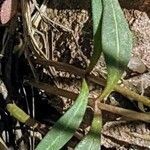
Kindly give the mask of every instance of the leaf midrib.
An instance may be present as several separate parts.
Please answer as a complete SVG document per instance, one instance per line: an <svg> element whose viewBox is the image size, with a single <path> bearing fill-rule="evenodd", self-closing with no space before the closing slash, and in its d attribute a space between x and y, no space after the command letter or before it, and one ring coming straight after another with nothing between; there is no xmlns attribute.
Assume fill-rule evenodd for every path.
<svg viewBox="0 0 150 150"><path fill-rule="evenodd" d="M113 18L114 18L116 33L115 31L116 35L116 39L117 49L117 55L116 58L117 56L117 61L119 61L119 54L120 50L119 37L119 33L118 28L117 19L115 13L113 2L113 0L111 0L111 5L113 12Z"/></svg>
<svg viewBox="0 0 150 150"><path fill-rule="evenodd" d="M54 145L58 138L62 137L60 136L58 137L52 142L51 146L55 146ZM75 115L77 113L79 109L82 105L83 101L84 102L83 100L81 104L80 102L80 105L76 111L75 110ZM70 125L71 118L70 121L68 121L67 125L64 129L68 128L69 123ZM80 98L80 99L84 98L85 94ZM60 133L62 132L61 130Z"/></svg>

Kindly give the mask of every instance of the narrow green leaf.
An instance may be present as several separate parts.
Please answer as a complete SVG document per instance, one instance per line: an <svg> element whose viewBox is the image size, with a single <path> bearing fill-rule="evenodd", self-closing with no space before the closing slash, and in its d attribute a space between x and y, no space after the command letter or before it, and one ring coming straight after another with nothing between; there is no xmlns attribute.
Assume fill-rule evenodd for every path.
<svg viewBox="0 0 150 150"><path fill-rule="evenodd" d="M92 10L93 26L93 32L94 44L94 48L92 56L90 60L90 64L88 68L87 69L88 74L92 69L93 69L97 62L101 54L101 20L102 8L102 4L101 0L92 0Z"/></svg>
<svg viewBox="0 0 150 150"><path fill-rule="evenodd" d="M73 106L57 121L53 127L47 134L39 144L36 149L37 150L58 150L62 148L71 138L74 134L76 130L79 126L82 120L87 106L88 100L88 96L89 92L87 84L85 80L84 80L82 84L81 92L80 93Z"/></svg>
<svg viewBox="0 0 150 150"><path fill-rule="evenodd" d="M101 0L93 0L91 1L92 5L92 12L93 26L93 35L95 36L98 31L100 24L101 20L102 8L102 4Z"/></svg>
<svg viewBox="0 0 150 150"><path fill-rule="evenodd" d="M89 133L85 137L75 148L75 150L100 150L101 141L100 140L101 135L102 123L102 118L101 113L95 113L94 116L92 123L92 125Z"/></svg>
<svg viewBox="0 0 150 150"><path fill-rule="evenodd" d="M131 53L132 47L132 36L122 10L119 4L118 0L103 0L103 6L102 25L102 46L107 66L108 74L106 87L100 98L101 99L102 99L109 94L113 89L122 75L123 72L129 61Z"/></svg>

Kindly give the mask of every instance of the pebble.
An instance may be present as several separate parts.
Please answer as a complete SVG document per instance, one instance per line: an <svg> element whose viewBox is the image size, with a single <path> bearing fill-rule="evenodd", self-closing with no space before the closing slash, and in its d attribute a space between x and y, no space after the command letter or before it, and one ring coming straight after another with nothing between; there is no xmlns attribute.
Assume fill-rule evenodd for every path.
<svg viewBox="0 0 150 150"><path fill-rule="evenodd" d="M128 67L129 69L135 72L142 73L143 73L148 69L146 67L140 58L136 57L132 57L129 62Z"/></svg>

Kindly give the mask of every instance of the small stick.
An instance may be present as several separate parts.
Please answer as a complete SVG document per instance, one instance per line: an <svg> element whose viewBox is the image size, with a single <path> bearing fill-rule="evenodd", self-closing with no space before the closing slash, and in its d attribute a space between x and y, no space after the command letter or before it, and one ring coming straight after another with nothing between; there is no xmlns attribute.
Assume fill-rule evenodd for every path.
<svg viewBox="0 0 150 150"><path fill-rule="evenodd" d="M73 74L78 75L82 77L85 77L85 75L87 79L102 86L105 86L106 80L102 77L98 77L92 74L90 74L86 76L86 74L85 70L75 67L65 63L52 61L50 60L47 61L43 59L39 59L35 60L35 63L37 63L47 66L52 66L61 71L66 71ZM118 86L115 86L114 90L129 98L130 100L134 100L142 103L145 105L150 107L150 102L149 98L146 97L138 94L132 91L131 90L124 87L121 87L120 85L116 85Z"/></svg>
<svg viewBox="0 0 150 150"><path fill-rule="evenodd" d="M102 103L98 103L98 105L99 109L111 112L117 114L124 116L128 118L130 118L134 120L139 120L150 123L150 114L144 113L142 113L126 109L114 106L113 106L106 104ZM65 90L51 86L45 83L37 82L33 80L27 81L27 83L31 85L32 85L32 86L43 90L48 93L55 94L53 95L58 95L74 100L77 98L78 94L76 93ZM93 102L94 100L90 98L89 99L89 105L92 106L93 106Z"/></svg>
<svg viewBox="0 0 150 150"><path fill-rule="evenodd" d="M99 109L114 113L115 114L121 115L126 117L129 118L133 119L134 120L138 120L143 121L149 123L150 123L150 114L144 113L142 113L126 109L114 106L108 105L109 104L99 103Z"/></svg>

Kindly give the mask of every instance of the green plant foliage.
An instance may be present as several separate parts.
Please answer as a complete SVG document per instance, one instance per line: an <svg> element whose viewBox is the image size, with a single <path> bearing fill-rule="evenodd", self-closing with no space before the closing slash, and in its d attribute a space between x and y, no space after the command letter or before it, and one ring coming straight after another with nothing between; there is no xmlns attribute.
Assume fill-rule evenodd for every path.
<svg viewBox="0 0 150 150"><path fill-rule="evenodd" d="M92 11L93 25L93 29L94 45L94 49L93 54L90 60L90 64L87 70L87 72L89 72L93 69L97 62L101 54L101 20L102 8L102 4L101 0L92 0Z"/></svg>
<svg viewBox="0 0 150 150"><path fill-rule="evenodd" d="M7 104L7 106L6 107L10 114L12 116L18 120L19 121L23 123L24 123L31 117L28 115L21 109L15 104L14 103L12 104Z"/></svg>
<svg viewBox="0 0 150 150"><path fill-rule="evenodd" d="M100 99L102 99L110 93L121 77L124 70L127 65L130 58L132 47L132 36L122 10L119 4L118 0L103 0L103 6L102 25L102 47L104 54L108 72L107 80L107 84L105 89L100 97Z"/></svg>
<svg viewBox="0 0 150 150"><path fill-rule="evenodd" d="M87 135L88 136L85 136L83 140L76 146L75 150L100 150L100 146L101 144L100 139L101 135L102 123L102 117L100 113L96 114L98 113L95 113L94 116L92 123L92 125L90 131Z"/></svg>
<svg viewBox="0 0 150 150"><path fill-rule="evenodd" d="M53 127L47 134L39 144L36 149L37 150L58 150L62 148L71 138L74 134L76 130L79 126L82 120L87 106L88 100L88 96L89 92L87 84L85 80L83 80L81 91L73 106L57 121Z"/></svg>

